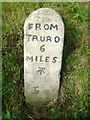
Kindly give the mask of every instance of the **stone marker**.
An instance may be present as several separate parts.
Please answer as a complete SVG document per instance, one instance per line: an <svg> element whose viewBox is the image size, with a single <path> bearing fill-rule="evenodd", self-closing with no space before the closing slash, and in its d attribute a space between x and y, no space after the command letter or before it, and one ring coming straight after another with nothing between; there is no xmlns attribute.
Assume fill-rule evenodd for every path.
<svg viewBox="0 0 90 120"><path fill-rule="evenodd" d="M60 78L60 74L62 61L62 57L64 38L64 25L62 20L60 16L53 9L49 8L43 8L39 9L30 14L27 18L24 25L24 88L26 100L28 102L32 105L38 105L47 104L52 101L58 97L59 86Z"/></svg>

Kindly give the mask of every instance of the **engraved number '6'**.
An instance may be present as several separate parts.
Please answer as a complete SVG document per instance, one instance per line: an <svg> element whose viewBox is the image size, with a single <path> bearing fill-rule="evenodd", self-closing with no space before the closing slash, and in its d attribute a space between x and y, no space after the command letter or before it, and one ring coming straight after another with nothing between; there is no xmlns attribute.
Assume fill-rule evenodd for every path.
<svg viewBox="0 0 90 120"><path fill-rule="evenodd" d="M45 45L42 45L40 48L40 49L43 53L45 50L44 46L45 48Z"/></svg>

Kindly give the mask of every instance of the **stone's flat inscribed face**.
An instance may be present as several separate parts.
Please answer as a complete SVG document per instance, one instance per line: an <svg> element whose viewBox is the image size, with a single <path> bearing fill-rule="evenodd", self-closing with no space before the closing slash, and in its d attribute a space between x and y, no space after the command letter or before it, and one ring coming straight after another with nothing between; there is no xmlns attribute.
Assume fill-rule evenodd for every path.
<svg viewBox="0 0 90 120"><path fill-rule="evenodd" d="M52 101L58 97L59 84L60 80L60 75L62 60L62 55L64 39L64 25L60 15L58 14L57 13L57 12L50 8L42 8L40 9L39 9L30 14L27 18L24 25L24 90L27 103L28 102L33 105L35 105L40 104L38 105L46 104Z"/></svg>

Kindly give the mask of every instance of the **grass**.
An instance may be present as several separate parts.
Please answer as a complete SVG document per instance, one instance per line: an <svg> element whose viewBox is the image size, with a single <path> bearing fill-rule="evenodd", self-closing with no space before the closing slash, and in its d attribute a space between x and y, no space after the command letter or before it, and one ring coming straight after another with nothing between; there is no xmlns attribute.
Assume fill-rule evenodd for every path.
<svg viewBox="0 0 90 120"><path fill-rule="evenodd" d="M16 2L18 3L2 3L2 39L3 37L2 44L2 59L3 61L2 66L3 67L2 74L3 72L2 79L2 83L3 91L2 89L3 97L3 112L2 116L3 116L2 120L8 119L9 120L17 119L22 120L28 119L32 120L40 118L50 118L53 120L58 120L56 119L65 120L71 119L74 120L78 120L82 119L87 120L89 117L90 111L89 106L90 108L90 95L89 91L88 70L88 59L90 52L88 45L88 3L47 3L20 3ZM50 7L54 9L60 14L64 17L63 18L65 25L65 40L64 51L63 60L62 73L60 91L59 99L58 104L49 108L45 108L45 107L41 109L31 108L25 101L25 99L23 89L24 84L23 67L23 28L25 19L27 18L30 13L39 8L43 8L44 7Z"/></svg>

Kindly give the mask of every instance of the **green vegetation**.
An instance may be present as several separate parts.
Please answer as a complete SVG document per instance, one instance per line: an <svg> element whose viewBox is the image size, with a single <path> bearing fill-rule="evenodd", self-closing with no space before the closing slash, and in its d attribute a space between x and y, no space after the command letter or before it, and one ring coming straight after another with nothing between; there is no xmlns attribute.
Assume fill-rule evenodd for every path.
<svg viewBox="0 0 90 120"><path fill-rule="evenodd" d="M3 73L2 77L3 97L3 118L2 120L8 119L9 120L15 120L13 119L22 120L34 120L38 118L43 118L42 120L45 118L51 118L51 120L70 120L68 119L74 120L78 120L82 119L86 120L89 119L90 115L90 99L88 75L88 59L90 52L89 48L88 47L88 3L47 3L22 3L16 2L18 3L3 3L2 6L2 48L2 53L3 69L2 73ZM24 85L23 80L24 82L23 69L23 28L25 19L27 18L30 13L39 8L43 8L44 7L49 7L55 9L58 13L62 15L65 25L65 43L64 47L63 64L62 70L63 72L61 81L60 92L58 103L59 104L48 108L44 108L36 110L35 108L31 108L25 101L23 87Z"/></svg>

